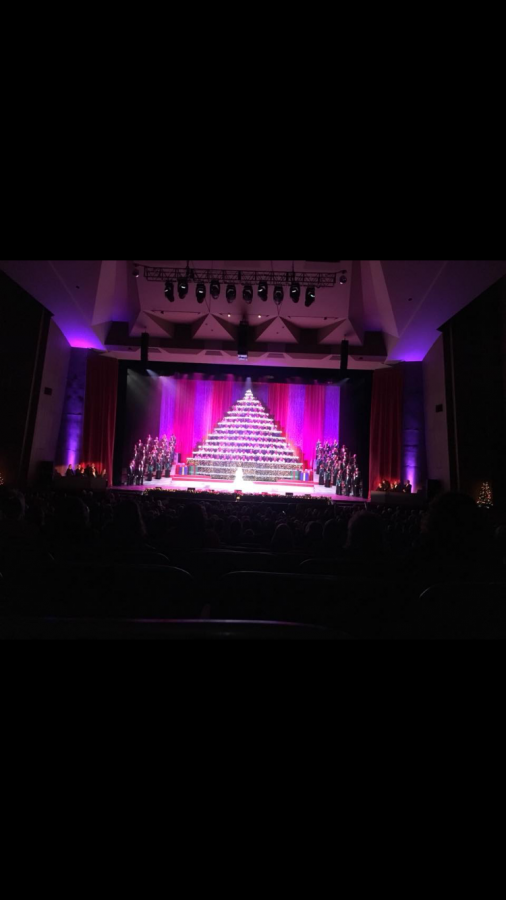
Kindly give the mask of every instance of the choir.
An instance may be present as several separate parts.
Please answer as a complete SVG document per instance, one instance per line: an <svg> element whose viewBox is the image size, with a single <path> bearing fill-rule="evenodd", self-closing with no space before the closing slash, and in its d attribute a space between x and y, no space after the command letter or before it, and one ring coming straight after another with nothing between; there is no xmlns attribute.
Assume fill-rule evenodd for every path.
<svg viewBox="0 0 506 900"><path fill-rule="evenodd" d="M144 444L140 439L134 446L133 457L127 469L127 485L142 485L145 478L147 482L164 477L170 477L172 465L174 461L176 445L176 438L173 434L169 440L165 434L161 439L148 436Z"/></svg>
<svg viewBox="0 0 506 900"><path fill-rule="evenodd" d="M357 462L356 454L350 454L344 443L340 449L338 440L331 442L325 442L317 441L315 453L315 473L319 484L329 488L334 487L337 495L363 497L363 486L362 477Z"/></svg>

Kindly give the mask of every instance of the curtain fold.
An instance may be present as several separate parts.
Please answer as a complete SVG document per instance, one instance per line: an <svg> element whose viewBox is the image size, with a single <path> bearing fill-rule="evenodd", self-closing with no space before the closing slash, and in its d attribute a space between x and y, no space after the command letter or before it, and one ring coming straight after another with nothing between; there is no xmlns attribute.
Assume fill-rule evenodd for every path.
<svg viewBox="0 0 506 900"><path fill-rule="evenodd" d="M323 385L313 385L306 386L304 410L303 431L303 446L304 454L311 467L313 466L316 442L323 439L324 418L325 410L325 397L326 387ZM336 430L336 438L338 433L338 427Z"/></svg>
<svg viewBox="0 0 506 900"><path fill-rule="evenodd" d="M185 459L192 454L194 443L194 412L196 387L197 381L184 376L178 380L176 393L174 415L174 424L171 430L176 436L177 443L176 445L178 452L182 453L182 458Z"/></svg>
<svg viewBox="0 0 506 900"><path fill-rule="evenodd" d="M83 431L82 461L85 465L95 465L98 475L106 469L109 483L112 484L113 458L118 390L118 360L100 355L91 355L87 362Z"/></svg>
<svg viewBox="0 0 506 900"><path fill-rule="evenodd" d="M379 483L385 479L391 483L400 481L401 473L402 404L403 388L403 375L399 366L391 369L376 370L373 377L370 428L369 479L369 497L372 490L377 490Z"/></svg>

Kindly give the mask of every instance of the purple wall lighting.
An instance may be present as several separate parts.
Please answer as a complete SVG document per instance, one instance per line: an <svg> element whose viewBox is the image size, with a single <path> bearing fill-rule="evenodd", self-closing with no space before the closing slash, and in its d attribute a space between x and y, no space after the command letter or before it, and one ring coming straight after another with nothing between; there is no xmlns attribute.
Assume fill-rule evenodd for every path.
<svg viewBox="0 0 506 900"><path fill-rule="evenodd" d="M423 388L423 371L421 362L402 363L403 375L403 403L402 426L402 449L401 453L402 465L401 477L403 481L409 480L412 485L412 492L425 488L427 474L425 442L424 399Z"/></svg>
<svg viewBox="0 0 506 900"><path fill-rule="evenodd" d="M84 414L84 404L86 381L86 366L90 351L86 349L75 348L71 350L63 410L55 461L56 466L78 465L81 461Z"/></svg>

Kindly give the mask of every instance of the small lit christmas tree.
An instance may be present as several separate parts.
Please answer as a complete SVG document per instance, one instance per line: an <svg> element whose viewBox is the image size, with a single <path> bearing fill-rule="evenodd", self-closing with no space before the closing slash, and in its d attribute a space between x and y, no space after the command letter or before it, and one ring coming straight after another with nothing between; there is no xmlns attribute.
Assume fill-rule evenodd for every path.
<svg viewBox="0 0 506 900"><path fill-rule="evenodd" d="M478 505L487 507L488 508L493 505L492 500L492 495L491 488L487 480L482 485L480 490L480 494L478 500Z"/></svg>

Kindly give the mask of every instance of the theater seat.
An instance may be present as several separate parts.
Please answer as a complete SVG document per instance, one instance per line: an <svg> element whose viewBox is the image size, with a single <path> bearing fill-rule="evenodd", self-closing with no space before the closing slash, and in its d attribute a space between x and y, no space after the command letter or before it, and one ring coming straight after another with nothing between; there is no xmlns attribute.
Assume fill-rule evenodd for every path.
<svg viewBox="0 0 506 900"><path fill-rule="evenodd" d="M211 614L213 618L264 619L305 623L346 629L346 625L355 614L355 601L349 602L347 598L339 594L337 582L331 577L254 571L231 572L222 578L211 602Z"/></svg>
<svg viewBox="0 0 506 900"><path fill-rule="evenodd" d="M110 549L112 550L103 549L96 560L102 564L113 565L129 565L170 566L171 562L165 554L155 551L133 551Z"/></svg>
<svg viewBox="0 0 506 900"><path fill-rule="evenodd" d="M277 622L185 620L134 620L128 619L32 618L14 617L8 620L0 618L0 639L85 639L182 640L338 640L349 639L348 635L336 631L313 626Z"/></svg>
<svg viewBox="0 0 506 900"><path fill-rule="evenodd" d="M24 614L33 615L75 616L176 617L189 618L200 615L203 604L195 589L195 582L189 573L178 568L166 566L141 566L82 564L61 564L36 573L37 589L18 593L16 600L16 609Z"/></svg>
<svg viewBox="0 0 506 900"><path fill-rule="evenodd" d="M207 549L209 550L185 551L175 550L170 556L172 563L181 566L195 577L206 584L211 580L219 579L226 573L243 570L271 571L273 560L272 554L263 552L252 552L235 550Z"/></svg>
<svg viewBox="0 0 506 900"><path fill-rule="evenodd" d="M298 570L303 574L324 574L364 580L369 579L377 580L394 574L395 560L385 560L365 562L349 559L344 556L336 558L318 558L306 559L301 562Z"/></svg>
<svg viewBox="0 0 506 900"><path fill-rule="evenodd" d="M362 638L379 638L388 637L391 623L396 622L408 600L401 591L384 580L375 581L371 579L360 580L321 575L287 574L245 571L228 574L223 577L211 605L211 616L218 618L274 618L314 624L342 629L353 637Z"/></svg>
<svg viewBox="0 0 506 900"><path fill-rule="evenodd" d="M410 611L411 637L446 639L506 639L506 584L497 583L447 582L434 585L424 591L417 602L412 604Z"/></svg>
<svg viewBox="0 0 506 900"><path fill-rule="evenodd" d="M318 574L333 575L339 571L339 562L334 559L315 558L311 559L306 559L301 562L299 566L299 570L301 574L310 575Z"/></svg>

